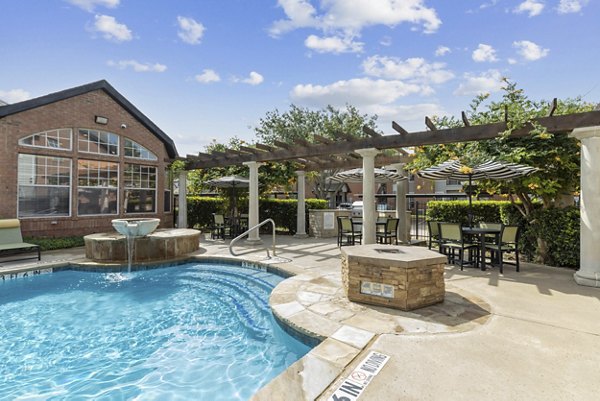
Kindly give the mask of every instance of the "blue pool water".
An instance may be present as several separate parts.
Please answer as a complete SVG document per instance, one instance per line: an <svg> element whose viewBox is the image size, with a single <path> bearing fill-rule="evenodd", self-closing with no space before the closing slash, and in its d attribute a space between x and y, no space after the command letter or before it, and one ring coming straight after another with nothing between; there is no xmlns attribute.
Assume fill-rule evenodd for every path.
<svg viewBox="0 0 600 401"><path fill-rule="evenodd" d="M68 271L0 282L0 399L55 400L245 400L288 366L308 352L309 348L283 332L272 317L268 303L268 297L272 289L282 278L272 274L231 265L190 263L173 267L135 272L122 281L122 274L110 274Z"/></svg>

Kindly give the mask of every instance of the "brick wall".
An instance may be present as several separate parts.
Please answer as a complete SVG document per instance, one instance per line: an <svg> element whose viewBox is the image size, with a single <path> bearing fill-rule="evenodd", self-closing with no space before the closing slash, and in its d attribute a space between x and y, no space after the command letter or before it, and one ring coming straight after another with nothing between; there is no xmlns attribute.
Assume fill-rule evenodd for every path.
<svg viewBox="0 0 600 401"><path fill-rule="evenodd" d="M44 216L33 218L21 218L22 229L24 236L54 236L81 235L104 231L112 231L110 220L114 218L139 217L157 217L161 219L161 227L173 227L173 213L163 213L166 162L168 155L162 141L146 128L102 90L96 90L74 97L11 115L0 119L0 218L17 218L17 161L19 153L64 157L71 158L73 162L72 174L71 217L54 217ZM119 215L112 215L105 217L93 217L77 216L77 194L75 186L77 182L77 162L78 158L92 160L106 160L120 163L119 174ZM157 167L157 181L156 214L125 214L122 207L124 198L123 175L125 162ZM114 133L120 136L118 157L77 152L77 128L86 128ZM37 148L18 145L18 139L29 135L58 128L73 128L72 151ZM148 149L158 157L158 161L139 160L123 157L124 137L129 138ZM108 124L102 125L94 123L96 114L108 118ZM122 123L128 127L122 128Z"/></svg>

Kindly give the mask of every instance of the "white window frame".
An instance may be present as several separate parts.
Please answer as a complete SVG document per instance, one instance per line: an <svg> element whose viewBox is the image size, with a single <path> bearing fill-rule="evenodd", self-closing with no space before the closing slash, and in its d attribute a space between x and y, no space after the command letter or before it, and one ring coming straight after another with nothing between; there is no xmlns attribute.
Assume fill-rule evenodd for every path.
<svg viewBox="0 0 600 401"><path fill-rule="evenodd" d="M126 207L123 208L123 213L128 214L157 214L159 208L157 195L158 193L158 167L156 166L145 165L130 163L125 163L125 169L123 173L123 179L124 183L123 186L125 192L139 190L154 191L154 210L150 211L128 212ZM141 179L135 182L140 184L140 187L132 186L127 186L127 174L128 166L133 166L140 169L143 168L147 168L154 169L154 188L148 187L142 187L141 184L142 184ZM124 195L124 202L128 199Z"/></svg>
<svg viewBox="0 0 600 401"><path fill-rule="evenodd" d="M132 159L141 160L158 161L158 156L148 149L137 142L129 138L125 137L123 138L124 146L124 157ZM139 156L135 156L127 155L127 149L134 149L136 146L140 148L139 150L141 154L147 153L148 155L147 157ZM133 146L127 146L129 141Z"/></svg>
<svg viewBox="0 0 600 401"><path fill-rule="evenodd" d="M77 146L78 152L98 155L112 157L119 157L120 151L120 143L121 139L120 135L111 132L98 130L94 129L84 128L78 128L76 137L77 141ZM89 136L87 141L80 138L81 131L88 131L88 136L90 132L98 134L106 134L110 136L114 136L116 139L116 144L112 145L109 141L108 146L116 146L116 154L90 151L90 147L89 144L94 142L89 141ZM80 147L80 142L88 143L87 149L82 150Z"/></svg>
<svg viewBox="0 0 600 401"><path fill-rule="evenodd" d="M116 161L100 160L84 159L78 159L77 162L78 166L77 169L78 173L77 186L77 194L79 199L79 189L99 189L97 188L115 190L116 194L116 198L117 206L115 213L95 214L79 214L79 200L77 203L77 215L81 217L109 216L118 215L120 206L119 198L119 194L120 164ZM79 179L81 178L79 175L79 163L82 162L86 162L86 161L102 163L108 163L116 165L117 177L117 182L116 186L88 186L90 185L80 186L79 183Z"/></svg>
<svg viewBox="0 0 600 401"><path fill-rule="evenodd" d="M17 191L16 195L17 201L17 215L19 219L29 219L50 218L54 219L61 218L70 218L72 214L73 173L73 160L70 158L45 155L40 155L23 153L19 153L17 159ZM33 156L31 157L38 158L42 157L47 158L63 159L69 161L69 186L61 185L35 184L23 184L24 186L37 187L53 187L68 188L69 199L68 202L68 214L64 215L50 215L52 214L34 215L22 216L20 213L20 188L22 184L19 181L20 159L19 155ZM35 173L35 162L32 169Z"/></svg>
<svg viewBox="0 0 600 401"><path fill-rule="evenodd" d="M18 141L18 145L21 146L34 148L49 149L63 151L72 151L73 147L73 130L70 128L59 128L55 129L49 130L39 132L22 137ZM65 148L57 146L47 146L28 144L22 142L29 138L37 136L42 136L46 138L46 143L48 144L50 139L57 140L57 138L60 139L61 131L68 131L69 139L69 147ZM48 135L52 133L54 133L58 136L49 138Z"/></svg>

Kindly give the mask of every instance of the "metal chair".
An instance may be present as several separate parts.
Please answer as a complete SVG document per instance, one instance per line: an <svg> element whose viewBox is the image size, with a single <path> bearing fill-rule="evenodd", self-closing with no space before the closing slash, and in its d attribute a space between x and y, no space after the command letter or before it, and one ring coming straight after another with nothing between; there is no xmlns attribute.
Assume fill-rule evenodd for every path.
<svg viewBox="0 0 600 401"><path fill-rule="evenodd" d="M211 228L211 239L224 239L226 234L227 236L231 229L225 224L225 218L223 214L219 214L213 213L213 225Z"/></svg>
<svg viewBox="0 0 600 401"><path fill-rule="evenodd" d="M429 235L428 244L428 249L431 249L433 243L437 244L438 250L440 250L441 241L440 239L440 235L439 222L435 221L427 221Z"/></svg>
<svg viewBox="0 0 600 401"><path fill-rule="evenodd" d="M480 222L478 227L484 228L488 228L500 230L502 229L502 223L498 223ZM488 243L492 244L497 243L498 238L496 234L485 234L485 239L486 243Z"/></svg>
<svg viewBox="0 0 600 401"><path fill-rule="evenodd" d="M337 216L338 230L338 234L337 243L338 247L345 245L355 245L357 238L360 245L362 242L362 232L355 230L351 218L347 217Z"/></svg>
<svg viewBox="0 0 600 401"><path fill-rule="evenodd" d="M516 271L520 272L519 257L519 245L520 227L515 225L505 225L502 226L498 244L490 244L486 245L486 250L489 249L492 254L492 259L494 259L494 255L497 255L497 259L501 273L503 273L503 264L516 265ZM503 255L508 252L515 252L515 263L505 262L503 260Z"/></svg>
<svg viewBox="0 0 600 401"><path fill-rule="evenodd" d="M392 239L395 239L395 244L398 245L398 234L397 232L399 220L398 218L391 218L386 220L384 231L376 233L376 237L378 242L387 244L389 242L390 246L392 243Z"/></svg>
<svg viewBox="0 0 600 401"><path fill-rule="evenodd" d="M461 225L457 223L439 223L440 239L440 251L448 256L448 263L455 264L458 262L462 271L464 265L477 265L479 246L476 244L464 241ZM465 262L465 252L469 250L469 260ZM458 251L458 255L456 255L456 251Z"/></svg>

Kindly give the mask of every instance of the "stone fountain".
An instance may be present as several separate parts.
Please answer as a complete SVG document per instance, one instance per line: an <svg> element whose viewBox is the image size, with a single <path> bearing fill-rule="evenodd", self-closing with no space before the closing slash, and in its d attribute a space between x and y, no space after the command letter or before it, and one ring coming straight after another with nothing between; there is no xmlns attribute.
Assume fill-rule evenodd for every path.
<svg viewBox="0 0 600 401"><path fill-rule="evenodd" d="M157 229L160 223L160 219L154 218L134 218L130 219L112 219L112 224L117 232L91 234L84 237L86 250L86 257L96 262L123 262L127 261L129 266L133 263L162 261L180 258L199 249L199 243L200 231L192 229Z"/></svg>

